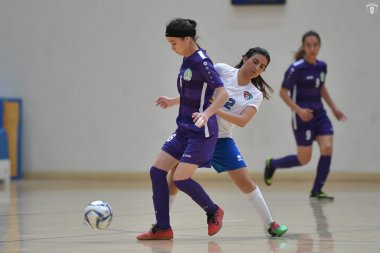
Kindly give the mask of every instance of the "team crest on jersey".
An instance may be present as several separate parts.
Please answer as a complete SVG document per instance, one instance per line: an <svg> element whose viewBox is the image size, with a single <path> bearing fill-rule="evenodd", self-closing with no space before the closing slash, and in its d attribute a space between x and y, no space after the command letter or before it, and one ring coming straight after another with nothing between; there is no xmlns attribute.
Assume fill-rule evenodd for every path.
<svg viewBox="0 0 380 253"><path fill-rule="evenodd" d="M322 72L320 74L320 79L323 83L325 80L325 74L326 73Z"/></svg>
<svg viewBox="0 0 380 253"><path fill-rule="evenodd" d="M191 68L190 70L189 68L185 70L183 78L185 81L190 81L192 77L192 73Z"/></svg>
<svg viewBox="0 0 380 253"><path fill-rule="evenodd" d="M249 100L253 98L252 93L251 95L248 91L244 91L244 96L245 100Z"/></svg>

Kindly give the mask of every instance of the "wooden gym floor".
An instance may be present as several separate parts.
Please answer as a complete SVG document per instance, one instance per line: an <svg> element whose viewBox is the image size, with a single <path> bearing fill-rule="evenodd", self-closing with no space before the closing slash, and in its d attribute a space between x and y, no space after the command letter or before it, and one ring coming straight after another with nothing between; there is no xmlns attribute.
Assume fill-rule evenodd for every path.
<svg viewBox="0 0 380 253"><path fill-rule="evenodd" d="M189 197L182 193L178 195L171 213L171 222L175 238L170 241L152 241L140 242L135 239L136 235L147 230L154 221L150 184L148 180L97 180L91 181L59 180L34 180L13 181L8 187L0 183L0 253L46 253L106 253L225 253L267 253L271 252L324 253L380 253L380 182L329 182L326 186L326 191L335 195L335 201L311 201L307 195L312 182L288 181L274 182L273 186L268 187L258 182L275 220L288 226L290 231L281 238L272 238L265 233L261 221L243 195L230 181L200 181L217 204L225 210L224 226L218 234L212 237L207 236L206 215ZM110 227L103 231L95 231L83 224L82 211L89 202L100 199L110 203L114 212L114 217Z"/></svg>

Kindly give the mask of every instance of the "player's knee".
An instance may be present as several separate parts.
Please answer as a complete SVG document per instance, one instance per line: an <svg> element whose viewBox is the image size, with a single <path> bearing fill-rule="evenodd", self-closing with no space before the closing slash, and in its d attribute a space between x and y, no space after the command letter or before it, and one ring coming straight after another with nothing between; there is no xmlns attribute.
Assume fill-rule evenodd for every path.
<svg viewBox="0 0 380 253"><path fill-rule="evenodd" d="M255 190L256 188L256 186L252 180L248 177L242 177L244 178L239 178L239 180L237 180L235 179L234 181L237 187L244 193L249 193Z"/></svg>
<svg viewBox="0 0 380 253"><path fill-rule="evenodd" d="M167 172L163 170L157 168L153 166L152 166L150 170L150 176L152 180L159 178L165 177L166 179Z"/></svg>
<svg viewBox="0 0 380 253"><path fill-rule="evenodd" d="M183 191L186 184L185 183L186 180L178 180L174 179L174 186L178 189L182 191Z"/></svg>
<svg viewBox="0 0 380 253"><path fill-rule="evenodd" d="M332 155L332 149L333 151L332 145L328 145L321 148L321 155L330 156Z"/></svg>
<svg viewBox="0 0 380 253"><path fill-rule="evenodd" d="M300 164L301 165L305 165L309 163L311 159L311 156L299 156L297 157Z"/></svg>
<svg viewBox="0 0 380 253"><path fill-rule="evenodd" d="M249 193L255 190L256 188L256 186L251 182L245 182L244 184L240 184L239 187L242 192L247 194L248 193Z"/></svg>

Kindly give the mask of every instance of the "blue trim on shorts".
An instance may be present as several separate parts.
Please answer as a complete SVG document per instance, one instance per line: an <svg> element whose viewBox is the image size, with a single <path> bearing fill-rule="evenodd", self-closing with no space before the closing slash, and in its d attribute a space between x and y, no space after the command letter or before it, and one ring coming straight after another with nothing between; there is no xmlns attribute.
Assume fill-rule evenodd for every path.
<svg viewBox="0 0 380 253"><path fill-rule="evenodd" d="M242 168L247 166L241 154L232 138L218 138L213 157L211 164L214 169L219 173L226 172L224 171L229 171Z"/></svg>

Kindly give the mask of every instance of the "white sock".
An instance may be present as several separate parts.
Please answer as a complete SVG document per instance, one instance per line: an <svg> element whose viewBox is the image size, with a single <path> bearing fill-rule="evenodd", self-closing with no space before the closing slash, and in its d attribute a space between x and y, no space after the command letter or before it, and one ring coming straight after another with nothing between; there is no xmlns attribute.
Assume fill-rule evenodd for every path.
<svg viewBox="0 0 380 253"><path fill-rule="evenodd" d="M260 217L267 226L269 226L273 221L273 219L270 212L268 208L261 192L258 186L255 187L257 188L253 191L247 194L246 194L248 199L256 210Z"/></svg>
<svg viewBox="0 0 380 253"><path fill-rule="evenodd" d="M174 202L176 195L169 195L169 212L171 210L174 203Z"/></svg>

